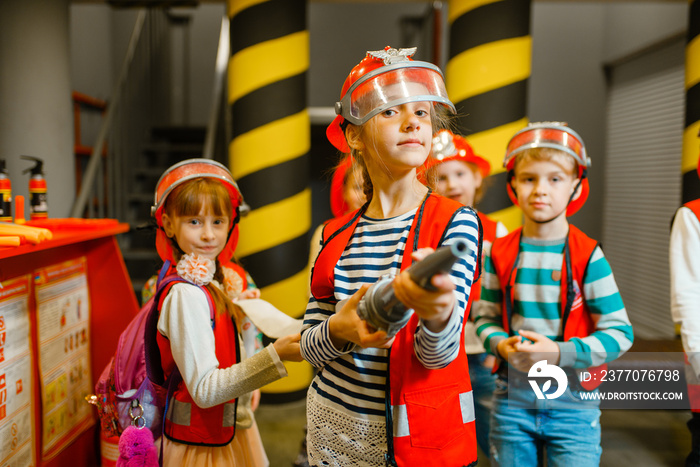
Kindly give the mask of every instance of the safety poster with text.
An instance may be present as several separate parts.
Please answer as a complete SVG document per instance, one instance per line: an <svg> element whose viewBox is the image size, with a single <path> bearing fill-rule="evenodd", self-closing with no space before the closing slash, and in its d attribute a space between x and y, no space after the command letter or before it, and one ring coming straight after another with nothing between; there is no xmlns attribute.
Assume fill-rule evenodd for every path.
<svg viewBox="0 0 700 467"><path fill-rule="evenodd" d="M90 304L88 291L86 258L82 257L36 270L34 276L37 316L38 357L42 406L42 458L47 459L53 456L94 423L93 407L85 402L85 397L92 393L90 349Z"/></svg>
<svg viewBox="0 0 700 467"><path fill-rule="evenodd" d="M8 465L21 467L36 465L32 435L34 431L32 409L32 373L31 332L29 308L30 275L26 275L4 281L0 285L0 466Z"/></svg>

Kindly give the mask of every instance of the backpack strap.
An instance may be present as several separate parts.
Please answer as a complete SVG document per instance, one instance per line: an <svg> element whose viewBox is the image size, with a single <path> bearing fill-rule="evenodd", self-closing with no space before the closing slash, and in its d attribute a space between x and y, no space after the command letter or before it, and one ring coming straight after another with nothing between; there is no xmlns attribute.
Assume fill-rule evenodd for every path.
<svg viewBox="0 0 700 467"><path fill-rule="evenodd" d="M155 384L164 386L166 381L165 375L162 366L161 357L156 337L159 312L163 300L173 285L179 282L185 282L193 285L201 289L205 288L202 286L198 286L184 279L176 274L167 274L170 269L170 262L166 261L160 271L155 293L151 299L153 301L147 317L144 333L144 342L145 364L148 378ZM214 318L214 307L210 295L205 289L204 291L208 302L210 311L210 318L213 328Z"/></svg>
<svg viewBox="0 0 700 467"><path fill-rule="evenodd" d="M214 327L214 306L210 294L204 288L188 281L178 275L171 272L171 262L167 259L159 272L155 294L150 298L151 304L144 330L144 353L147 376L150 381L162 387L167 387L166 401L161 424L161 439L159 459L159 466L162 466L163 458L163 443L166 416L171 398L182 379L179 369L175 365L166 381L162 366L161 357L157 341L157 326L160 308L163 300L174 284L184 282L191 284L203 290L208 302L212 327Z"/></svg>
<svg viewBox="0 0 700 467"><path fill-rule="evenodd" d="M170 260L166 260L160 270L158 276L156 284L156 290L158 286L162 281L166 274L170 269L172 264L171 264Z"/></svg>

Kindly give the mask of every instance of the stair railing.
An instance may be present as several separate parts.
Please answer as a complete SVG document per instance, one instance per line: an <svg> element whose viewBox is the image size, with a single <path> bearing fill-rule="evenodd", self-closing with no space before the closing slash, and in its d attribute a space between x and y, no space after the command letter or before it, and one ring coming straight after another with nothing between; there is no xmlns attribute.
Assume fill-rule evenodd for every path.
<svg viewBox="0 0 700 467"><path fill-rule="evenodd" d="M93 147L83 144L82 133L83 119L83 115L87 116L98 113L103 117L107 107L106 101L75 91L72 92L74 127L74 144L76 195L82 186L83 172L83 167L93 152ZM98 212L98 217L105 217L105 201L108 197L105 192L105 182L96 188L97 194L90 202L89 212L96 208ZM101 157L106 157L106 152L103 147Z"/></svg>
<svg viewBox="0 0 700 467"><path fill-rule="evenodd" d="M117 80L113 85L102 120L98 135L84 170L80 186L71 210L71 217L109 217L128 222L130 217L128 197L134 188L134 168L143 165L141 158L145 130L169 121L170 117L169 49L168 18L165 9L152 8L138 11L134 25ZM211 106L207 127L203 157L226 163L230 128L230 121L226 99L226 78L229 56L229 21L225 15L222 19L214 79ZM96 213L94 208L96 197L98 206L107 206Z"/></svg>
<svg viewBox="0 0 700 467"><path fill-rule="evenodd" d="M112 87L98 135L83 174L81 185L71 210L71 217L108 217L126 220L128 207L127 195L133 187L132 170L139 158L145 130L153 125L167 121L169 114L169 79L167 75L169 42L167 12L161 8L148 8L137 11L134 25L117 78ZM99 205L106 204L106 209L96 213L92 201L97 196ZM108 186L104 187L105 179Z"/></svg>
<svg viewBox="0 0 700 467"><path fill-rule="evenodd" d="M82 217L86 207L88 199L94 189L98 171L100 167L102 158L101 156L107 136L110 131L115 112L119 105L123 87L128 75L131 64L145 23L147 11L139 11L130 39L118 78L113 86L109 101L98 136L85 170L83 181L71 211L71 217Z"/></svg>

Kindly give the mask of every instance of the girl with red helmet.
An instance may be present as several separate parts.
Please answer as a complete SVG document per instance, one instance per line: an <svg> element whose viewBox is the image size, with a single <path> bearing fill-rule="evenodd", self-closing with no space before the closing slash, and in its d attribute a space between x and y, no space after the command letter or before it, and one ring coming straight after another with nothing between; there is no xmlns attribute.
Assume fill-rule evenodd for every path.
<svg viewBox="0 0 700 467"><path fill-rule="evenodd" d="M440 131L434 136L431 156L426 164L422 177L426 180L434 179L437 193L466 205L472 207L484 197L484 183L490 172L490 162L476 154L465 138L446 129ZM465 350L467 354L475 407L477 442L484 455L488 457L489 451L490 408L496 377L492 370L496 358L486 352L481 341L477 335L473 320L474 316L471 312L471 305L480 299L480 281L476 281L473 286L468 311L468 319L465 324ZM487 255L495 238L504 236L509 232L504 225L491 219L485 213L477 212L483 231L482 252Z"/></svg>
<svg viewBox="0 0 700 467"><path fill-rule="evenodd" d="M253 355L246 356L246 345L240 345L241 326L244 316L232 299L259 295L246 292L246 273L240 266L230 261L237 242L240 211L245 206L239 190L229 171L222 164L206 159L190 159L172 166L161 177L157 185L152 213L158 226L156 237L157 250L165 263L162 274L177 274L186 281L173 284L159 306L158 331L157 339L166 376L177 369L182 378L169 399L164 428L164 465L211 466L225 465L242 466L264 466L268 463L251 409L251 395L254 390L287 375L282 361L300 361L299 334L283 337Z"/></svg>
<svg viewBox="0 0 700 467"><path fill-rule="evenodd" d="M473 210L435 194L418 180L417 170L429 156L433 133L439 129L442 110L455 110L445 93L442 72L432 64L411 59L415 49L387 49L369 53L351 72L344 84L336 108L337 116L327 130L328 138L342 152L349 152L362 170L367 201L362 208L329 221L323 229L321 250L315 262L311 280L311 295L302 327L301 354L318 369L307 395L307 445L310 465L356 466L421 465L461 466L476 463L474 412L466 358L463 348L463 319L477 265L479 231L478 220ZM370 285L386 274L394 275L393 288L396 298L414 312L409 321L391 340L383 330L373 329L357 315L357 306ZM467 240L471 250L467 258L458 261L450 274L437 275L431 280L435 290L429 291L415 284L404 270L414 261L421 261L432 249L453 243L459 237Z"/></svg>

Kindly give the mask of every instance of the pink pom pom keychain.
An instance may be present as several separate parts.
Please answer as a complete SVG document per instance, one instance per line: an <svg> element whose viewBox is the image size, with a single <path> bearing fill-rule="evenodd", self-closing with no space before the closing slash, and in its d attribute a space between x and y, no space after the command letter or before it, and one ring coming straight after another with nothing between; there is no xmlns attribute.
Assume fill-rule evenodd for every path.
<svg viewBox="0 0 700 467"><path fill-rule="evenodd" d="M160 467L159 455L154 443L154 439L152 431L145 427L145 420L143 417L143 407L139 404L132 403L132 407L128 410L132 420L131 425L126 428L120 436L118 447L119 456L115 467Z"/></svg>
<svg viewBox="0 0 700 467"><path fill-rule="evenodd" d="M156 448L154 444L154 439L151 430L146 428L139 428L135 426L129 426L122 433L119 440L119 457L116 464L117 467L159 467L159 456Z"/></svg>

